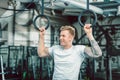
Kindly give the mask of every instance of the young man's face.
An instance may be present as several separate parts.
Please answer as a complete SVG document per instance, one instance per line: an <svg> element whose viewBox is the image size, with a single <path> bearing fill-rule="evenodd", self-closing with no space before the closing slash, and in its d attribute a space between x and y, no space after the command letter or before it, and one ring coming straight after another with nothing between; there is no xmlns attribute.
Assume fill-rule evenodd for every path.
<svg viewBox="0 0 120 80"><path fill-rule="evenodd" d="M60 32L60 45L65 46L70 45L68 44L72 44L73 38L73 37L69 32L68 30L64 30Z"/></svg>

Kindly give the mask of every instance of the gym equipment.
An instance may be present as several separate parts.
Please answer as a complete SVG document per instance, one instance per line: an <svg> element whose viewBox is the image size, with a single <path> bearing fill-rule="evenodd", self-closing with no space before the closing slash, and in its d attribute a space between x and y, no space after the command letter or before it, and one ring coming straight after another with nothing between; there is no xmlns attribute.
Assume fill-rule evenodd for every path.
<svg viewBox="0 0 120 80"><path fill-rule="evenodd" d="M34 25L36 30L39 30L40 27L45 27L45 29L48 29L49 25L49 18L45 15L39 15L37 16L36 16L33 22Z"/></svg>
<svg viewBox="0 0 120 80"><path fill-rule="evenodd" d="M82 26L83 28L84 24L81 20L82 16L86 13L88 14L92 14L94 17L94 19L92 25L93 26L96 24L97 20L97 16L95 12L91 10L89 10L89 0L87 0L87 10L84 10L83 13L82 11L78 17L78 21L81 27Z"/></svg>
<svg viewBox="0 0 120 80"><path fill-rule="evenodd" d="M112 80L112 77L113 77L112 70L111 66L112 64L111 64L111 56L119 56L120 49L118 49L113 44L112 42L113 42L113 38L111 37L109 29L105 29L103 27L105 27L105 26L111 26L111 25L105 25L105 26L103 25L103 26L100 26L98 23L95 25L98 26L100 30L102 33L100 34L100 36L98 36L96 40L98 40L98 38L100 38L103 35L105 36L105 39L106 39L106 45L105 45L106 52L107 53L105 57L105 63L106 63L105 69L106 69L106 80ZM113 25L112 26L113 26Z"/></svg>
<svg viewBox="0 0 120 80"><path fill-rule="evenodd" d="M41 0L42 6L40 7L41 11L41 15L40 13L38 16L37 15L33 21L34 26L36 30L39 30L40 27L45 27L45 29L48 29L49 25L50 21L49 23L49 18L45 15L44 14L44 0Z"/></svg>
<svg viewBox="0 0 120 80"><path fill-rule="evenodd" d="M29 53L31 59L32 69L33 75L33 79L36 80L36 71L35 66L35 62L34 57L35 59L35 53L34 55L35 51L34 49L30 49L33 47L28 47Z"/></svg>
<svg viewBox="0 0 120 80"><path fill-rule="evenodd" d="M2 80L5 80L4 72L3 65L3 58L4 57L0 56L1 62L1 70L2 74L1 72L2 76Z"/></svg>

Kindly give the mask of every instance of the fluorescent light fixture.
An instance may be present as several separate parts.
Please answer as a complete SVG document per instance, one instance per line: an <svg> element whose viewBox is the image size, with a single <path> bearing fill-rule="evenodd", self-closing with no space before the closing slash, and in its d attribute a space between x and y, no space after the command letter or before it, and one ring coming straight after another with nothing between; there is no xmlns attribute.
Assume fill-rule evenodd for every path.
<svg viewBox="0 0 120 80"><path fill-rule="evenodd" d="M120 15L120 6L118 6L117 15Z"/></svg>

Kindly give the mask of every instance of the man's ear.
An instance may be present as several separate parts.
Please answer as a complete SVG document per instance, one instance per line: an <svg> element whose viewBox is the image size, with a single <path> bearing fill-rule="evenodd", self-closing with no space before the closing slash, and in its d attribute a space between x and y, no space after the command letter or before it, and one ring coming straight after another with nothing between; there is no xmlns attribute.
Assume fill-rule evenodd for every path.
<svg viewBox="0 0 120 80"><path fill-rule="evenodd" d="M74 40L74 36L70 35L69 38L70 36L70 40Z"/></svg>

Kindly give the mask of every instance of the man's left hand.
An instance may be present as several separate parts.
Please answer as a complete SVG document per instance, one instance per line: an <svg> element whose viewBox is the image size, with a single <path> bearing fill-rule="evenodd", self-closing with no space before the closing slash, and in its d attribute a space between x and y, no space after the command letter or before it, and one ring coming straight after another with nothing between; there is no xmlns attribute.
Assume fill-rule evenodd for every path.
<svg viewBox="0 0 120 80"><path fill-rule="evenodd" d="M85 33L88 34L92 34L92 31L91 24L85 24L84 29Z"/></svg>

